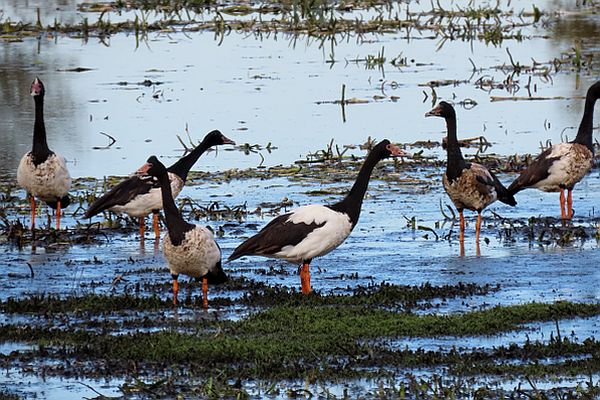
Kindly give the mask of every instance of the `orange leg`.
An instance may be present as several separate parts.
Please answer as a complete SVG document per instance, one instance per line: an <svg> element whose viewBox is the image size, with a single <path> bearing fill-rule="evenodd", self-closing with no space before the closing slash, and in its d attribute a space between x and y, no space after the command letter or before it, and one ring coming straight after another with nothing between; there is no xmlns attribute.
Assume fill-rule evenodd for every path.
<svg viewBox="0 0 600 400"><path fill-rule="evenodd" d="M160 237L160 231L158 223L159 217L159 216L158 212L154 212L153 215L153 226L155 234L156 239L159 239Z"/></svg>
<svg viewBox="0 0 600 400"><path fill-rule="evenodd" d="M140 225L139 227L140 237L142 241L144 240L145 230L145 217L140 217Z"/></svg>
<svg viewBox="0 0 600 400"><path fill-rule="evenodd" d="M464 239L465 223L463 212L462 210L459 210L460 222L460 234L459 239L461 243L464 243Z"/></svg>
<svg viewBox="0 0 600 400"><path fill-rule="evenodd" d="M476 226L476 242L479 243L480 234L482 218L481 217L481 213L482 212L478 211L478 216Z"/></svg>
<svg viewBox="0 0 600 400"><path fill-rule="evenodd" d="M173 282L173 304L176 305L177 305L177 301L179 288L178 281L178 275L172 274Z"/></svg>
<svg viewBox="0 0 600 400"><path fill-rule="evenodd" d="M31 195L30 197L31 213L31 230L34 231L35 225L36 205L35 197Z"/></svg>
<svg viewBox="0 0 600 400"><path fill-rule="evenodd" d="M56 216L56 229L57 231L60 230L61 211L61 202L59 199L57 203Z"/></svg>
<svg viewBox="0 0 600 400"><path fill-rule="evenodd" d="M203 303L203 307L204 309L208 309L208 281L206 277L203 277L202 279L202 283Z"/></svg>
<svg viewBox="0 0 600 400"><path fill-rule="evenodd" d="M302 266L300 274L301 278L301 289L303 294L307 295L311 293L310 278L309 263L304 262Z"/></svg>
<svg viewBox="0 0 600 400"><path fill-rule="evenodd" d="M565 199L564 190L562 187L560 190L560 197L561 215L561 219L563 219L563 220L567 218L566 211Z"/></svg>
<svg viewBox="0 0 600 400"><path fill-rule="evenodd" d="M572 189L568 189L567 204L567 217L569 220L572 219L573 215L572 202Z"/></svg>

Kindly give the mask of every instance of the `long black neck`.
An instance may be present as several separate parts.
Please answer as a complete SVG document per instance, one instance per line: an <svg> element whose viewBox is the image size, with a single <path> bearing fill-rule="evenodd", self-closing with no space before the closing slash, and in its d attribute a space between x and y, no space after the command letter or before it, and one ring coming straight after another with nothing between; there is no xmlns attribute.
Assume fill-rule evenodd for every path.
<svg viewBox="0 0 600 400"><path fill-rule="evenodd" d="M584 145L594 154L593 139L593 118L594 108L596 100L593 96L588 95L586 98L585 107L583 117L580 124L577 135L575 139L572 143L576 143Z"/></svg>
<svg viewBox="0 0 600 400"><path fill-rule="evenodd" d="M202 154L212 145L203 140L200 144L193 149L190 153L185 156L181 158L175 163L166 170L173 173L177 175L185 182L188 174L192 167L197 161Z"/></svg>
<svg viewBox="0 0 600 400"><path fill-rule="evenodd" d="M462 155L457 137L457 124L455 115L452 115L445 118L447 129L447 163L446 174L449 180L451 181L458 177L466 166L467 165Z"/></svg>
<svg viewBox="0 0 600 400"><path fill-rule="evenodd" d="M34 164L38 165L46 161L47 159L52 153L48 147L44 120L43 109L44 101L42 96L34 96L35 110L35 117L33 137L33 143L32 152Z"/></svg>
<svg viewBox="0 0 600 400"><path fill-rule="evenodd" d="M164 212L169 236L173 245L177 246L184 240L186 232L192 229L193 226L189 224L184 220L175 204L172 194L170 183L166 170L165 173L159 175L157 178L160 184Z"/></svg>
<svg viewBox="0 0 600 400"><path fill-rule="evenodd" d="M331 209L348 214L353 227L355 226L358 221L365 193L367 189L371 174L374 168L381 158L375 151L372 151L365 160L358 174L357 178L350 191L343 200L330 206Z"/></svg>

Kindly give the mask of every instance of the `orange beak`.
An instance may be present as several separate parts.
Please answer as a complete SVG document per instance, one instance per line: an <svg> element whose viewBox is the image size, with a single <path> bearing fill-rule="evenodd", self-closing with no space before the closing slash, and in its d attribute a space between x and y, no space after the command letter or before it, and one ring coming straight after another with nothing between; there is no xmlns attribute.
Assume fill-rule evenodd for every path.
<svg viewBox="0 0 600 400"><path fill-rule="evenodd" d="M224 136L223 137L223 143L226 144L234 145L236 144L235 141L232 140Z"/></svg>
<svg viewBox="0 0 600 400"><path fill-rule="evenodd" d="M393 144L389 144L387 147L391 154L391 157L401 157L405 156L406 157L411 156L411 154L402 150L398 146Z"/></svg>
<svg viewBox="0 0 600 400"><path fill-rule="evenodd" d="M146 163L138 169L135 174L138 175L142 175L147 174L147 172L152 166L152 164L150 163Z"/></svg>

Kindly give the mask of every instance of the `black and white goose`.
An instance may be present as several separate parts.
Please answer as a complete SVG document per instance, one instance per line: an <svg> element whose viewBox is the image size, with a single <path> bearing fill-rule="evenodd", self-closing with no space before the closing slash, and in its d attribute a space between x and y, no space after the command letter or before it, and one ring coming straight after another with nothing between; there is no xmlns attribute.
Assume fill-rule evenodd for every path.
<svg viewBox="0 0 600 400"><path fill-rule="evenodd" d="M33 136L33 145L32 150L23 156L17 169L17 180L20 186L26 190L30 198L31 210L31 231L35 229L36 197L56 210L56 230L60 229L61 209L67 207L70 203L68 192L71 186L71 180L64 157L49 149L47 142L43 111L45 90L43 83L36 77L31 86L31 94L34 98L35 108L35 118Z"/></svg>
<svg viewBox="0 0 600 400"><path fill-rule="evenodd" d="M238 246L230 256L229 261L248 255L255 255L283 259L293 263L301 263L301 283L302 293L307 294L311 293L309 266L313 258L324 255L341 245L351 232L358 221L365 192L367 188L371 173L378 162L384 158L406 155L402 150L387 140L383 140L373 148L365 160L350 191L342 201L332 205L307 205L275 218L266 225L261 231Z"/></svg>
<svg viewBox="0 0 600 400"><path fill-rule="evenodd" d="M547 192L560 192L561 219L571 219L573 215L572 198L572 192L576 183L582 180L592 167L594 158L593 137L593 116L595 103L600 96L600 82L596 82L589 88L587 92L583 117L580 124L577 135L572 142L556 144L545 150L528 165L508 188L511 194L515 194L524 189L532 187ZM565 188L568 192L567 198L565 202Z"/></svg>
<svg viewBox="0 0 600 400"><path fill-rule="evenodd" d="M132 217L140 217L140 236L143 241L146 215L153 213L153 226L156 237L160 236L158 225L158 213L163 207L160 185L155 177L135 174L121 182L91 204L83 217L90 218L106 209L118 213L125 213ZM203 153L213 146L225 144L235 144L235 142L227 138L219 130L213 130L205 136L201 143L188 154L169 167L167 171L174 199L179 195L186 181L189 171Z"/></svg>
<svg viewBox="0 0 600 400"><path fill-rule="evenodd" d="M202 226L190 224L185 221L175 204L171 188L172 184L167 169L155 156L151 156L138 172L155 177L159 183L168 234L163 238L163 252L168 264L173 280L173 302L177 305L178 287L178 276L182 274L202 280L203 300L204 307L208 308L208 284L217 284L225 282L227 278L222 268L221 257L221 251L214 239L212 231Z"/></svg>
<svg viewBox="0 0 600 400"><path fill-rule="evenodd" d="M447 127L447 164L446 171L443 177L443 187L459 212L460 220L460 242L464 242L464 234L465 226L463 210L467 209L477 211L478 215L476 226L476 242L479 242L481 223L481 211L497 200L514 207L516 203L514 198L491 171L481 164L466 162L462 155L457 137L457 129L456 114L453 106L443 100L434 108L425 114L426 117L437 116L445 119Z"/></svg>

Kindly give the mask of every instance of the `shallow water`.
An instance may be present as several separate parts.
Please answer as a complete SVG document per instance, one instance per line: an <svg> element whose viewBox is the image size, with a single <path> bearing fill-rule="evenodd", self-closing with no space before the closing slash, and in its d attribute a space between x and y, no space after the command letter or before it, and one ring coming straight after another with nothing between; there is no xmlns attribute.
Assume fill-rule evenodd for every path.
<svg viewBox="0 0 600 400"><path fill-rule="evenodd" d="M540 210L548 210L549 215L558 214L556 194L546 194L531 190L519 193L517 209L498 204L484 212L485 220L482 235L481 256L476 256L474 245L474 215L467 215L466 256L460 257L456 225L451 241L433 239L431 232L412 229L404 217L418 216L418 225L431 227L443 238L451 228L451 222L444 223L438 202L448 203L440 183L433 179L431 190L423 193L412 185L398 185L372 180L359 223L350 237L340 248L312 263L313 289L322 292L347 292L356 286L384 282L396 284L420 285L426 282L435 285L453 285L459 282L500 285L500 291L483 296L435 301L418 313L445 313L475 310L496 305L520 304L531 301L552 302L560 300L579 302L598 302L600 295L597 283L600 276L596 267L600 258L596 240L575 241L569 246L543 245L517 237L517 242L505 242L496 235L505 223L496 220L491 212L510 216L512 221L540 214ZM27 246L24 250L3 246L0 267L5 273L0 278L0 299L45 293L80 296L87 293L110 294L130 293L136 283L165 283L163 291L153 292L166 299L170 298L169 276L162 255L155 252L152 234L148 234L144 250L140 250L137 234L117 234L102 238L98 245L73 245L51 250L38 248L33 255ZM269 180L245 180L186 187L182 194L206 206L217 200L221 207L238 205L236 196L247 198L247 209L252 210L265 201L277 202L286 197L300 205L312 202L330 202L339 196L312 196L305 194L317 188L345 188L349 183L313 185L278 178ZM414 339L389 342L392 346L438 350L453 347L490 349L495 346L524 342L527 338L546 342L555 329L554 323L527 324L523 330L485 337ZM296 267L276 260L247 257L224 265L231 276L242 276L273 285L300 287ZM240 224L233 221L198 221L211 227L224 229L224 236L218 239L225 259L242 239L252 234L272 217L251 214ZM588 176L578 188L575 203L576 215L583 215L577 224L588 225L593 219L600 194L600 177L597 172ZM33 391L60 397L61 390L79 393L86 388L69 379L38 380L27 373L26 378ZM562 336L581 341L598 335L598 318L560 321ZM0 319L1 324L54 324L85 327L85 317L69 317L65 320L63 315L42 318L4 315ZM181 321L206 317L202 311L185 307L176 312L163 315L147 314L153 318ZM247 315L248 309L211 307L209 311L223 318L240 318ZM216 286L210 289L210 297L235 298L238 294ZM189 284L183 277L182 291L200 296L199 286ZM18 370L0 380L9 388L21 392L26 389L14 387L8 377L18 376ZM127 321L126 312L101 317L117 321ZM110 381L104 387L116 392L119 381ZM565 381L565 386L571 387L582 381L574 378ZM20 350L19 346L8 343L7 351ZM509 390L515 381L497 384ZM30 277L27 261L32 265L36 278ZM66 226L73 224L73 218L67 217L64 221ZM500 180L509 181L513 176L500 175ZM433 169L426 173L441 174L441 170Z"/></svg>
<svg viewBox="0 0 600 400"><path fill-rule="evenodd" d="M117 396L121 394L116 385L121 383L121 380L101 381L103 380L80 379L75 380L65 379L47 376L41 377L31 374L26 374L17 369L14 370L3 370L0 374L0 384L9 382L12 388L26 398L41 398L49 400L77 400L85 398L96 398L100 393L105 396Z"/></svg>
<svg viewBox="0 0 600 400"><path fill-rule="evenodd" d="M459 137L484 136L495 145L489 150L499 154L537 153L540 142L561 140L561 132L572 139L581 116L583 103L580 98L548 101L510 101L490 102L490 96L512 96L504 90L479 90L474 83L482 76L502 83L510 73L493 67L511 64L506 49L522 64L551 61L570 51L578 34L586 38L597 26L593 20L582 31L573 30L568 15L549 22L547 29L541 23L525 32L533 38L521 42L506 39L497 47L480 42L446 41L438 51L439 41L413 34L408 40L404 32L341 40L333 47L327 41L322 48L316 39L279 34L260 39L250 34L232 32L219 41L210 32L152 33L138 47L132 34L120 33L102 41L93 37L86 41L65 36L28 38L19 43L0 42L0 93L5 100L0 107L0 147L6 149L0 161L0 174L14 176L19 159L31 146L33 102L28 95L29 85L35 75L46 83L46 120L50 147L67 157L72 176L125 175L136 169L151 153L174 159L182 154L176 135L184 137L186 124L195 142L216 127L237 142L277 146L277 151L255 153L221 152L217 158L205 157L196 168L212 170L288 164L326 146L332 138L339 145L363 143L368 136L406 143L422 140L439 140L444 134L444 121L422 117L431 107L431 88L419 86L434 80L451 79L466 83L435 88L439 98L458 102L470 99L478 103L472 110L458 109ZM597 72L576 74L563 71L549 79L532 75L533 96L584 96L586 88L597 78ZM318 102L340 100L342 84L346 85L346 98L366 99L370 103L345 106L346 123L342 119L341 106ZM350 61L377 54L383 50L387 60L382 70ZM525 96L528 74L513 77L521 84L516 96ZM407 58L407 66L395 69L389 61L399 55ZM117 141L109 150L94 150L110 143L100 132L111 135ZM148 87L137 84L147 79L162 84ZM93 68L87 72L66 72L75 67ZM469 57L480 70L474 72ZM597 46L584 41L585 48Z"/></svg>
<svg viewBox="0 0 600 400"><path fill-rule="evenodd" d="M571 14L576 9L564 2L548 1L537 5L543 10L561 9L561 15L524 29L527 41L505 40L497 47L483 42L441 41L418 33L399 32L340 40L335 44L281 33L262 38L233 31L221 39L209 32L152 32L137 47L134 35L122 32L103 40L91 36L87 41L66 36L27 38L18 43L0 42L0 149L0 176L14 178L19 158L30 148L34 105L27 91L34 75L46 82L46 121L49 145L67 157L72 176L125 175L139 167L151 153L160 155L168 165L183 153L176 134L186 139L186 125L194 142L216 127L236 142L276 146L275 150L245 153L225 147L204 156L195 168L210 171L294 163L335 140L335 144L360 144L370 137L408 143L423 140L439 141L446 131L442 120L423 116L432 106L432 90L422 84L448 78L462 83L434 88L438 98L458 102L470 99L478 103L473 109L458 107L459 138L483 135L494 145L483 152L504 155L539 152L540 143L574 137L581 116L585 91L600 75L597 69L574 72L565 67L550 79L534 74L513 75L520 85L519 92L478 89L475 83L481 76L501 83L512 73L495 67L510 64L507 49L520 64L549 61L572 49L575 41L581 39L584 51L598 51L599 20L590 15ZM565 246L539 244L518 236L514 242L504 240L499 233L512 222L535 216L558 216L558 195L531 190L518 193L518 208L495 204L486 211L480 257L474 247L474 214L467 214L466 255L460 256L456 225L444 220L439 204L450 204L441 187L441 170L432 168L410 173L429 184L394 184L372 181L358 226L342 247L312 264L313 288L321 292L347 292L355 286L375 283L451 285L461 282L500 285L500 291L488 295L439 301L417 312L446 313L468 311L491 306L562 300L600 302L598 241L592 238ZM44 293L79 296L88 293L127 293L136 282L168 282L165 261L149 235L144 249L140 249L137 233L99 237L100 244L30 248L0 247L0 299ZM278 178L269 180L239 180L186 187L181 195L206 206L213 202L232 207L244 204L252 211L263 202L278 202L286 198L298 205L334 202L339 196L311 196L307 192L320 188L346 189L350 182L299 182ZM46 398L95 396L88 388L69 379L48 378L11 369L0 376L0 387ZM529 324L524 330L490 337L401 340L391 345L436 349L456 346L488 348L531 339L546 340L555 327L552 323ZM41 7L41 20L78 23L83 17L98 18L98 14L76 12L73 1L22 2L0 1L5 18L35 21L35 8ZM247 257L224 266L233 275L290 287L300 286L296 267L273 260ZM595 207L600 201L600 174L596 168L575 189L575 225L596 226L600 217ZM225 259L243 239L255 233L272 217L251 215L243 221L199 221L225 233L219 240ZM565 336L572 333L580 340L598 335L598 318L560 321ZM568 99L533 101L490 101L490 96L527 96L526 84L530 75L535 97L563 96ZM83 381L106 395L118 394L119 379L107 382ZM325 103L340 99L342 85L346 85L346 98L366 99L369 103L346 105L344 122L340 105ZM383 51L387 59L383 69L352 61ZM0 324L34 324L35 317L0 315ZM1 343L0 355L28 349L26 344ZM227 318L239 318L249 311L244 309L225 310L211 309ZM166 318L199 319L197 310L185 309ZM415 216L419 225L434 229L440 238L425 230L413 230L407 220ZM235 298L240 295L215 287L210 296ZM407 58L407 65L396 69L388 61L399 55ZM109 149L93 149L109 144L102 131L117 139ZM529 9L529 2L511 2L514 10ZM67 212L63 225L72 227L77 221ZM125 19L134 14L110 15L113 20ZM78 67L93 68L81 73L66 71ZM515 175L499 175L502 182L510 182ZM145 79L161 83L150 86L140 85ZM437 148L423 152L444 157ZM580 381L575 378L563 381L569 387ZM169 298L171 289L165 284L163 296ZM411 10L430 5L420 1ZM451 241L441 239L453 230ZM30 278L29 262L36 276Z"/></svg>

